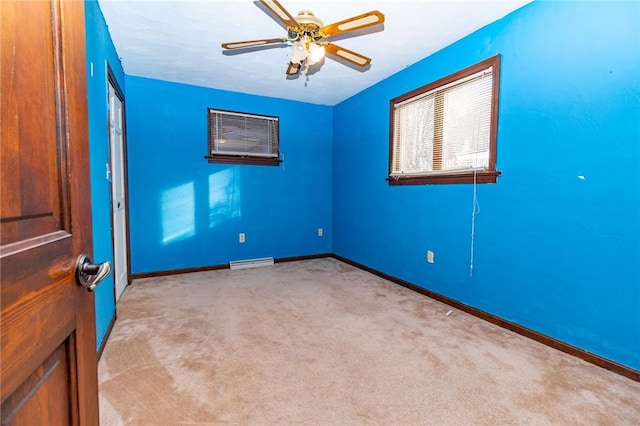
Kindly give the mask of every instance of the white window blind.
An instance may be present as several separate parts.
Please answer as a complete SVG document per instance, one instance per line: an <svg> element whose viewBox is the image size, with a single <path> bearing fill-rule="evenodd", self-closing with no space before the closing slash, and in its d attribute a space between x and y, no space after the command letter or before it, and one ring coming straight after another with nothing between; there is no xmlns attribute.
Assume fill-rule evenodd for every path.
<svg viewBox="0 0 640 426"><path fill-rule="evenodd" d="M251 156L256 157L272 157L277 158L279 154L279 144L278 117L264 116L209 109L210 144L210 154L217 155Z"/></svg>
<svg viewBox="0 0 640 426"><path fill-rule="evenodd" d="M426 175L446 173L465 172L472 170L485 170L489 167L492 100L493 87L492 66L481 71L401 102L394 105L394 120L391 176L408 175Z"/></svg>

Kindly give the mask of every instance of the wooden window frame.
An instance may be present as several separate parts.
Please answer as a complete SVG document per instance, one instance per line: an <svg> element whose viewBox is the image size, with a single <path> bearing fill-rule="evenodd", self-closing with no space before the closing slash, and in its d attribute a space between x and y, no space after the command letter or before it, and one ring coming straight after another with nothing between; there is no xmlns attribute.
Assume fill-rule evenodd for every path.
<svg viewBox="0 0 640 426"><path fill-rule="evenodd" d="M401 185L434 184L479 183L496 183L497 177L502 173L496 170L498 117L500 70L500 54L475 64L464 69L390 100L389 158L389 172L387 180L390 186ZM492 95L489 142L489 163L486 170L427 173L418 175L412 174L405 176L392 175L393 167L395 118L394 110L397 104L419 97L424 94L487 69L492 67ZM442 135L434 134L434 151L442 148Z"/></svg>
<svg viewBox="0 0 640 426"><path fill-rule="evenodd" d="M280 146L279 123L279 117L266 115L234 111L224 110L213 108L207 108L208 138L208 153L205 157L209 163L238 164L275 166L279 166L282 161L279 154ZM237 114L260 118L275 119L277 139L277 149L278 155L275 157L252 155L248 153L245 155L212 153L214 145L211 114L215 112Z"/></svg>

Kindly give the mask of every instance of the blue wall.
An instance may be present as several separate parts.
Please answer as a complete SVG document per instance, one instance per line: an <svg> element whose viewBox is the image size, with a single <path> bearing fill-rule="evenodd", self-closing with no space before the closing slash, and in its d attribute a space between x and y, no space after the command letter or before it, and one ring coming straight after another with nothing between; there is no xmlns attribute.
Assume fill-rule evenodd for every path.
<svg viewBox="0 0 640 426"><path fill-rule="evenodd" d="M640 2L536 2L474 33L426 59L334 107L333 196L333 252L353 260L636 369L640 367ZM475 268L470 278L471 220L473 185L388 186L385 180L388 168L388 120L390 99L499 53L502 57L497 167L504 173L495 185L478 185L480 210L475 226ZM428 249L435 251L435 264L426 264L425 255Z"/></svg>
<svg viewBox="0 0 640 426"><path fill-rule="evenodd" d="M230 261L260 257L287 257L331 252L332 170L332 109L328 107L204 88L137 77L126 76L128 163L132 273L140 273L224 264ZM280 117L280 144L284 160L279 167L271 166L211 164L206 161L208 107ZM241 245L238 241L239 232L246 233L246 242ZM324 228L324 237L317 237L317 228Z"/></svg>
<svg viewBox="0 0 640 426"><path fill-rule="evenodd" d="M190 86L124 75L97 3L89 0L86 6L94 257L97 261L112 260L109 185L104 176L108 155L105 60L109 61L123 90L126 82L130 226L132 273L139 273L223 264L231 260L268 256L283 257L333 252L636 369L640 369L640 28L640 5L636 2L535 2L332 108ZM391 187L387 186L389 99L499 53L502 57L502 67L497 166L503 173L496 185L478 185L480 212L476 219L474 272L469 276L473 185L438 185ZM207 148L206 107L280 116L281 120L281 149L285 159L281 167L210 164L203 158ZM114 312L112 277L99 287L95 298L99 345ZM424 261L427 249L435 251L435 264ZM298 129L313 122L311 136ZM238 232L246 232L247 242L238 243ZM317 227L323 227L326 236L317 237Z"/></svg>
<svg viewBox="0 0 640 426"><path fill-rule="evenodd" d="M113 248L112 250L110 183L106 178L106 164L110 162L107 103L107 81L106 60L108 62L120 87L124 91L124 73L97 1L85 1L86 49L87 61L89 132L91 183L91 204L93 220L93 261L98 262L109 261L113 264ZM113 273L109 275L95 290L97 340L98 348L102 342L110 322L115 314Z"/></svg>

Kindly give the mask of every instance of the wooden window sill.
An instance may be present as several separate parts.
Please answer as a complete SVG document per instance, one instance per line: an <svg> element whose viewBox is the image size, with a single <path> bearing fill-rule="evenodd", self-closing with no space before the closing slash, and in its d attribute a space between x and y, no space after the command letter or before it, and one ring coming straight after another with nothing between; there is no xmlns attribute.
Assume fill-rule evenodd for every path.
<svg viewBox="0 0 640 426"><path fill-rule="evenodd" d="M241 164L275 166L279 166L282 160L278 158L264 157L239 156L235 155L208 155L204 157L210 162L208 163Z"/></svg>
<svg viewBox="0 0 640 426"><path fill-rule="evenodd" d="M391 176L387 178L389 186L406 185L435 184L455 184L478 183L496 183L498 175L501 175L501 171L481 171L483 172L458 173L416 176L415 175L407 176Z"/></svg>

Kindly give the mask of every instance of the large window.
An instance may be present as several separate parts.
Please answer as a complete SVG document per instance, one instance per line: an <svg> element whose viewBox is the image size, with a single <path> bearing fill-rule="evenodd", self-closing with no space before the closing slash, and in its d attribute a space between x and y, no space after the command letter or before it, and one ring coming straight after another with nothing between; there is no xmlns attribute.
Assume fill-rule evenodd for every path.
<svg viewBox="0 0 640 426"><path fill-rule="evenodd" d="M452 183L495 183L500 172L495 169L497 145L496 140L497 127L500 55L491 58L401 96L391 100L391 118L389 176L389 185Z"/></svg>
<svg viewBox="0 0 640 426"><path fill-rule="evenodd" d="M209 121L209 152L206 158L211 162L250 164L279 165L279 134L278 117L208 109Z"/></svg>

